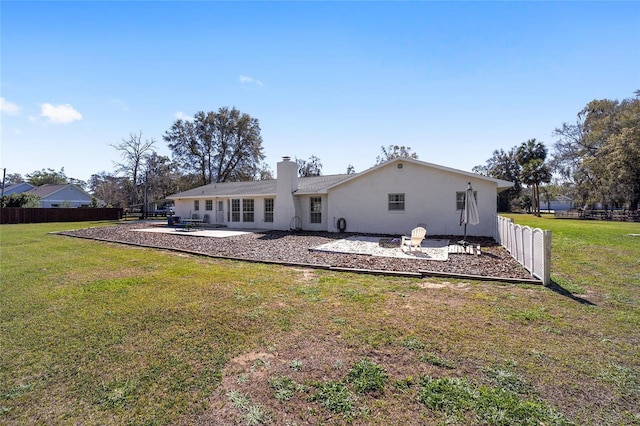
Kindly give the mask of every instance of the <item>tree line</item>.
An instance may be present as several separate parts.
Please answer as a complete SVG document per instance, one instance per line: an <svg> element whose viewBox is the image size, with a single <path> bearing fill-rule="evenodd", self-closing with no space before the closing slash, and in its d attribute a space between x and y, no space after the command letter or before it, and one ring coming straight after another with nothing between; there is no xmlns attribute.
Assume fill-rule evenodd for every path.
<svg viewBox="0 0 640 426"><path fill-rule="evenodd" d="M515 207L529 209L539 216L541 207L541 197L547 202L559 195L565 195L573 199L574 205L585 206L601 205L604 209L625 208L637 211L640 200L640 90L634 93L635 97L620 101L605 99L592 101L579 111L575 122L562 124L551 133L556 139L550 156L544 143L535 139L530 139L508 150L495 150L485 164L474 167L473 172L514 182L514 187L498 195L498 207L500 211L510 211Z"/></svg>
<svg viewBox="0 0 640 426"><path fill-rule="evenodd" d="M48 169L27 174L25 179L19 174L6 175L5 186L26 181L33 185L74 183L90 191L96 200L107 206L142 208L145 200L161 205L165 202L168 195L210 183L273 179L273 171L262 161L265 157L258 120L233 108L224 107L215 112L197 112L191 120L177 119L163 137L171 151L171 157L159 155L155 150L157 143L154 139L145 139L142 132L130 133L128 137L111 145L119 154L121 160L114 162L114 172L102 171L91 176L87 183L66 176L63 168L59 171ZM299 177L322 176L322 161L313 154L308 160L296 158ZM418 158L409 147L394 145L382 148L383 153L377 160L377 164L400 155ZM39 200L26 194L15 194L5 200L4 206L39 206ZM355 173L355 168L350 164L345 173Z"/></svg>
<svg viewBox="0 0 640 426"><path fill-rule="evenodd" d="M501 212L523 207L539 214L542 204L559 195L567 195L580 205L599 203L606 207L637 209L640 198L640 91L635 91L636 98L619 101L606 99L590 101L578 114L575 123L564 123L553 132L556 141L550 154L544 142L532 138L508 150L496 149L486 163L472 168L476 173L514 182L514 187L498 195L498 208ZM88 190L105 205L116 207L140 207L144 200L161 202L169 195L203 185L218 182L273 179L273 172L263 161L265 157L258 120L233 108L223 107L215 111L196 113L192 119L177 119L162 137L171 151L171 157L158 154L155 150L157 143L154 139L145 139L142 132L133 133L112 146L120 156L112 172L103 171L92 175L87 183L66 176L63 170L43 169L26 175L26 179L18 174L6 175L4 186L25 181L33 185L74 183ZM391 145L381 147L381 154L374 160L376 165L397 157L418 159L418 155L408 146ZM300 177L322 175L322 161L313 155L308 160L296 158ZM356 173L355 168L350 164L345 173Z"/></svg>

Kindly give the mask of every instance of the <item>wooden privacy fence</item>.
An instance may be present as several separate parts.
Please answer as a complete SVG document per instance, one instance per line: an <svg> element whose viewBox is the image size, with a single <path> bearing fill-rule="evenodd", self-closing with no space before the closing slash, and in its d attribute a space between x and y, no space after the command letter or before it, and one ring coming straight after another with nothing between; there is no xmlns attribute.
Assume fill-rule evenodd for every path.
<svg viewBox="0 0 640 426"><path fill-rule="evenodd" d="M495 240L499 243L521 264L536 278L542 281L544 285L550 285L551 242L551 231L514 224L511 219L496 215L497 221Z"/></svg>
<svg viewBox="0 0 640 426"><path fill-rule="evenodd" d="M118 208L32 208L10 207L5 207L1 209L0 218L0 224L7 224L33 223L54 222L66 222L85 221L108 220L118 220L122 218L122 209Z"/></svg>

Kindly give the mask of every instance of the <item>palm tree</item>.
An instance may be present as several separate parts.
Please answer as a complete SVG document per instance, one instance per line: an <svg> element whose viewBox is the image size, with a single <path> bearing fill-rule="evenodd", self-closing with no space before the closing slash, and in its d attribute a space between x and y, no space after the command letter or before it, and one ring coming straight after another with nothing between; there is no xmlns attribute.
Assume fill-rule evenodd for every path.
<svg viewBox="0 0 640 426"><path fill-rule="evenodd" d="M517 149L516 154L516 158L521 167L521 179L523 183L532 186L533 191L532 202L535 216L540 216L540 200L539 187L540 183L548 183L551 179L551 172L549 167L545 162L547 154L547 150L543 142L539 142L534 138L522 143Z"/></svg>

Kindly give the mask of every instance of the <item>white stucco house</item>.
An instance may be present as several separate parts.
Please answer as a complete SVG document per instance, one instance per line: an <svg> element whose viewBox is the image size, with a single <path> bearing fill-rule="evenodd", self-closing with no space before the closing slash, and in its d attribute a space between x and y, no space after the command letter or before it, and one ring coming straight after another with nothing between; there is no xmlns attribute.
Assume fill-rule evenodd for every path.
<svg viewBox="0 0 640 426"><path fill-rule="evenodd" d="M260 181L214 183L169 196L175 203L175 216L190 217L195 213L201 218L207 215L208 223L233 228L251 228L277 230L300 229L310 231L349 232L391 234L405 234L418 225L426 225L428 235L462 235L464 229L459 223L465 189L470 182L477 196L480 224L467 227L467 234L477 236L494 236L497 210L496 194L511 187L513 183L451 168L407 158L397 158L359 173L298 178L298 165L287 156L278 163L276 179Z"/></svg>
<svg viewBox="0 0 640 426"><path fill-rule="evenodd" d="M24 192L38 195L40 198L41 208L61 208L90 207L92 204L92 196L77 185L73 184L46 184L31 189Z"/></svg>

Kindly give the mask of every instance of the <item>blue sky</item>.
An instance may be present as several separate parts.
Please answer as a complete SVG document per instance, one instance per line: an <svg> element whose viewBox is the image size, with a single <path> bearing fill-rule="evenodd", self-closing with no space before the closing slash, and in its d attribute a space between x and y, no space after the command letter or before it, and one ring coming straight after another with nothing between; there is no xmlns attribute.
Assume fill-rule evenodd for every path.
<svg viewBox="0 0 640 426"><path fill-rule="evenodd" d="M383 146L394 144L410 146L421 160L469 171L475 165L484 164L495 149L508 149L532 137L553 146L552 130L575 119L577 112L593 99L629 99L640 86L640 2L149 2L61 2L1 1L0 56L1 137L0 168L24 175L43 168L64 169L67 176L87 181L94 172L112 172L120 154L110 145L142 130L144 139L155 139L158 153L171 155L162 137L179 116L191 116L198 111L214 111L223 106L234 107L260 120L266 161L274 171L277 161L284 155L307 159L313 154L321 159L324 174L344 173L350 163L359 172L373 165Z"/></svg>

